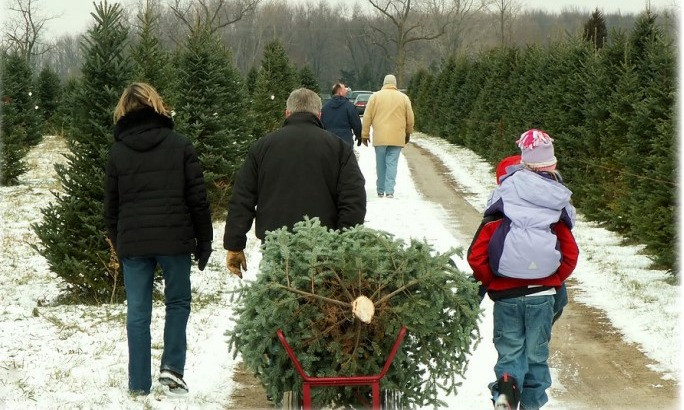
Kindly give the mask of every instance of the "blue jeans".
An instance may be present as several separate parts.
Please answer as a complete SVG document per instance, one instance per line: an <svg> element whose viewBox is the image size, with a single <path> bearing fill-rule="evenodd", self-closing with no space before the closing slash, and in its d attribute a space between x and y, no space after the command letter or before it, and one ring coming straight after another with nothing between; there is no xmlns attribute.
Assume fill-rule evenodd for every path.
<svg viewBox="0 0 684 410"><path fill-rule="evenodd" d="M394 190L396 179L398 161L402 147L396 146L375 146L376 160L376 168L377 178L376 185L378 194L394 194Z"/></svg>
<svg viewBox="0 0 684 410"><path fill-rule="evenodd" d="M551 336L551 329L554 312L554 297L550 295L542 296L526 296L499 300L494 303L494 344L498 354L498 359L494 369L497 380L507 373L516 379L520 393L521 402L525 409L537 409L544 405L548 400L546 389L551 386L551 378L547 361L549 354L549 344ZM490 387L494 400L498 395L498 387L495 382Z"/></svg>
<svg viewBox="0 0 684 410"><path fill-rule="evenodd" d="M164 345L160 368L172 370L183 375L186 357L186 326L190 312L191 294L190 278L191 262L191 254L179 254L179 255L121 258L127 299L127 328L129 355L129 391L139 393L149 393L151 386L151 336L150 331L154 276L155 269L158 263L163 271L166 312L164 332Z"/></svg>

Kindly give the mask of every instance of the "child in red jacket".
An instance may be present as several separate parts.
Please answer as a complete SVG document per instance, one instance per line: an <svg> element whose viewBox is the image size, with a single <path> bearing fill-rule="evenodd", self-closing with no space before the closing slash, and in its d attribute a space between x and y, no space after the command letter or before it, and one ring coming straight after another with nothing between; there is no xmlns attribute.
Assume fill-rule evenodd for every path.
<svg viewBox="0 0 684 410"><path fill-rule="evenodd" d="M485 214L483 221L468 251L468 261L477 280L481 282L494 302L494 342L499 356L494 371L498 380L491 384L492 398L497 408L516 408L519 400L526 409L539 409L548 399L545 391L551 383L547 361L556 294L576 266L578 254L577 246L570 230L573 218L560 216L547 228L545 240L554 240L555 244L539 243L539 249L556 249L560 255L554 272L525 276L525 269L536 269L532 264L528 267L528 255L517 256L520 260L510 259L515 252L502 253L500 248L515 246L506 236L511 229L526 230L526 226L514 226L515 216L503 215L507 212L521 212L509 202L497 204L501 199L502 186L493 195L495 201ZM549 179L555 190L568 190L558 184L563 183L555 168L556 159L553 153L552 140L544 131L530 130L523 134L518 142L522 149L521 164L506 167L506 162L515 162L515 159L505 158L497 171L497 182L503 184L503 190L511 188L510 183L520 183L519 176L513 181L504 181L518 172L525 172L535 183ZM502 255L507 256L506 267L519 267L520 275L512 275L507 272L499 272L503 259ZM536 212L524 211L522 215L525 221L537 218ZM545 186L543 182L537 185L522 187L535 190ZM544 191L532 192L542 199L548 194ZM492 244L492 238L500 242ZM539 206L543 211L543 200ZM561 215L560 209L555 210Z"/></svg>

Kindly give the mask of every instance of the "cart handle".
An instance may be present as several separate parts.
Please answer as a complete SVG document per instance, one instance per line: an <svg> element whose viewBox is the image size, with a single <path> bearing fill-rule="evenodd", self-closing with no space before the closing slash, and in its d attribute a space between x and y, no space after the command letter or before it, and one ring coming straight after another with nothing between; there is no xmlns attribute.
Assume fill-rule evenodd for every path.
<svg viewBox="0 0 684 410"><path fill-rule="evenodd" d="M349 381L356 379L368 381L380 381L388 371L399 348L407 332L407 326L402 326L400 330L389 355L387 358L382 370L379 374L370 376L352 376L348 377ZM309 376L304 370L295 355L291 347L287 341L284 334L281 329L277 329L277 335L280 341L294 365L297 371L305 382L314 382L317 380L320 382L328 378L317 378ZM340 379L340 377L330 378L331 379Z"/></svg>

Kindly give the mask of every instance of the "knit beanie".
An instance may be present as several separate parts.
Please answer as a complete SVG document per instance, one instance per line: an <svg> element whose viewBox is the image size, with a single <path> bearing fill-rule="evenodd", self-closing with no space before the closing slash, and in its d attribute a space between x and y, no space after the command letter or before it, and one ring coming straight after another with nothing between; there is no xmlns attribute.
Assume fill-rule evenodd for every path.
<svg viewBox="0 0 684 410"><path fill-rule="evenodd" d="M501 184L501 178L507 174L507 167L521 164L521 155L517 154L503 158L499 163L496 168L496 180L497 184Z"/></svg>
<svg viewBox="0 0 684 410"><path fill-rule="evenodd" d="M383 81L383 85L392 84L390 85L397 85L397 81L395 76L391 74L389 74L385 76Z"/></svg>
<svg viewBox="0 0 684 410"><path fill-rule="evenodd" d="M536 129L530 129L522 134L517 143L521 150L522 158L522 163L528 167L533 169L548 168L553 168L558 161L554 155L553 139L546 132Z"/></svg>

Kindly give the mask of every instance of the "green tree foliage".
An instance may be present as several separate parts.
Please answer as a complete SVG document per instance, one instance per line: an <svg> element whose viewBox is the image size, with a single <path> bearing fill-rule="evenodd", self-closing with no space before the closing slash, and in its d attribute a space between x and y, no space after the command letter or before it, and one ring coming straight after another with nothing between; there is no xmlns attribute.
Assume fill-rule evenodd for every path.
<svg viewBox="0 0 684 410"><path fill-rule="evenodd" d="M613 31L609 40L601 50L590 54L585 62L585 69L579 73L585 92L585 99L582 104L586 119L580 135L586 146L586 155L582 157L577 156L569 161L563 160L568 168L575 171L573 188L577 194L572 198L588 218L605 222L608 227L624 231L628 221L618 211L619 198L626 194L623 177L616 172L620 167L618 147L624 146L628 124L633 112L631 99L638 86L630 66L624 64L625 57L626 37L623 32Z"/></svg>
<svg viewBox="0 0 684 410"><path fill-rule="evenodd" d="M42 210L44 220L34 227L40 240L39 252L46 258L52 270L66 282L66 291L81 302L92 302L97 303L121 301L124 295L122 277L117 270L107 266L110 255L103 215L104 170L113 133L112 113L123 89L128 85L133 71L133 66L126 53L128 33L125 26L124 11L119 5L102 2L95 6L95 21L84 38L82 45L85 60L82 70L83 75L73 96L72 126L69 131L67 161L66 165L57 164L55 168L64 193L57 193L54 202Z"/></svg>
<svg viewBox="0 0 684 410"><path fill-rule="evenodd" d="M438 388L450 393L457 389L456 377L463 375L471 349L479 338L478 328L479 300L475 284L449 263L456 250L439 255L427 243L413 240L408 244L386 233L361 226L340 232L326 229L315 219L296 223L293 233L283 229L270 232L262 249L263 255L258 279L239 290L238 322L230 334L231 348L242 356L247 366L254 371L276 402L280 401L285 390L301 391L301 381L284 349L280 346L276 333L281 328L305 370L315 376L371 375L379 373L401 327L407 325L408 333L387 374L381 381L381 389L401 390L404 407L439 406ZM315 408L358 404L351 388L312 389ZM375 313L370 323L361 322L352 312L351 302L363 295L374 301Z"/></svg>
<svg viewBox="0 0 684 410"><path fill-rule="evenodd" d="M435 93L432 97L435 105L434 109L438 115L451 117L450 107L452 107L454 96L451 94L452 88L456 86L455 78L457 67L456 59L451 56L445 63L442 69L435 79ZM450 121L446 117L442 125L438 124L431 125L430 123L426 124L428 132L447 139L446 124Z"/></svg>
<svg viewBox="0 0 684 410"><path fill-rule="evenodd" d="M76 107L76 99L79 88L79 79L76 77L70 77L65 81L61 90L60 101L52 120L54 132L67 137L73 132L69 132Z"/></svg>
<svg viewBox="0 0 684 410"><path fill-rule="evenodd" d="M2 54L1 74L2 85L2 138L0 180L0 185L13 185L18 183L18 177L27 171L23 159L31 146L37 144L41 139L41 119L35 108L37 101L32 81L32 74L31 69L25 59L17 53Z"/></svg>
<svg viewBox="0 0 684 410"><path fill-rule="evenodd" d="M243 161L249 146L253 140L248 121L244 87L242 80L232 61L231 53L222 45L219 38L205 25L198 23L190 32L185 46L178 56L178 91L176 107L178 130L189 137L193 142L203 169L210 202L215 217L225 210L226 202L231 192L234 176Z"/></svg>
<svg viewBox="0 0 684 410"><path fill-rule="evenodd" d="M425 70L419 70L414 76L415 80L413 80L415 87L408 90L415 96L411 98L415 116L415 129L427 132L430 126L430 118L434 118L435 107L432 101L433 91L436 89L434 76Z"/></svg>
<svg viewBox="0 0 684 410"><path fill-rule="evenodd" d="M605 19L602 12L597 7L589 19L585 24L583 30L583 39L589 42L597 49L601 49L604 45L608 33Z"/></svg>
<svg viewBox="0 0 684 410"><path fill-rule="evenodd" d="M277 39L266 45L255 87L252 106L255 122L255 135L259 137L281 127L283 123L286 101L289 95L299 84L296 72L292 66L282 44Z"/></svg>
<svg viewBox="0 0 684 410"><path fill-rule="evenodd" d="M36 82L36 89L38 112L41 116L44 125L43 132L52 132L55 128L55 115L59 106L62 90L59 78L55 71L49 66L45 66L41 71Z"/></svg>
<svg viewBox="0 0 684 410"><path fill-rule="evenodd" d="M258 76L258 68L253 66L248 72L247 74L246 81L246 86L249 97L253 96L256 87L256 83Z"/></svg>
<svg viewBox="0 0 684 410"><path fill-rule="evenodd" d="M505 133L504 127L510 126L508 117L510 101L510 94L512 74L517 63L518 50L505 48L493 50L484 54L482 62L486 71L482 84L482 87L475 100L468 120L470 124L464 137L466 144L473 147L474 151L491 161L495 161L510 150L509 138L504 138L512 133Z"/></svg>
<svg viewBox="0 0 684 410"><path fill-rule="evenodd" d="M315 92L316 93L320 93L320 87L318 82L313 72L309 66L304 66L299 72L299 80L300 86L306 88Z"/></svg>
<svg viewBox="0 0 684 410"><path fill-rule="evenodd" d="M134 80L138 82L144 82L153 86L165 100L172 99L170 92L173 87L173 71L168 53L161 47L159 36L159 15L148 1L144 8L138 15L137 40L132 49L131 55L136 65L135 69Z"/></svg>
<svg viewBox="0 0 684 410"><path fill-rule="evenodd" d="M634 65L636 78L639 85L639 93L634 101L634 116L630 122L622 161L631 195L625 198L625 207L632 222L631 230L634 237L642 238L648 249L657 252L657 261L662 264L675 264L675 255L673 247L661 249L657 244L672 242L675 237L676 211L675 153L677 146L675 133L676 69L675 49L670 41L666 40L661 29L656 23L656 15L646 12L637 19L629 40L628 58ZM658 212L644 212L644 209L650 209Z"/></svg>

